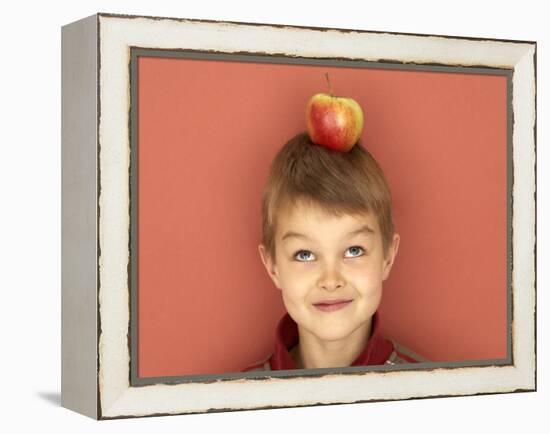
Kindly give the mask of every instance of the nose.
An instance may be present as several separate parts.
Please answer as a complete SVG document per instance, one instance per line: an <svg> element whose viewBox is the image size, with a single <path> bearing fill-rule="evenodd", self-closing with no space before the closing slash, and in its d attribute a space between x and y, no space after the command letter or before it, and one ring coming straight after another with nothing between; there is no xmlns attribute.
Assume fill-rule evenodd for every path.
<svg viewBox="0 0 550 434"><path fill-rule="evenodd" d="M344 286L344 280L336 265L331 265L327 264L324 270L319 282L319 286L323 289L329 291L333 291L338 289Z"/></svg>

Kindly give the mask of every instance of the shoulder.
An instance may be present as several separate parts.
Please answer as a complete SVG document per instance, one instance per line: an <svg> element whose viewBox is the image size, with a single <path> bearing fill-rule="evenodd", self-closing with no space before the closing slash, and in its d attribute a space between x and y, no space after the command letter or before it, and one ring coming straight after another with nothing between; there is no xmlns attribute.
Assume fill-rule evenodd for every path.
<svg viewBox="0 0 550 434"><path fill-rule="evenodd" d="M270 353L270 355L261 360L260 360L249 365L245 368L241 370L241 372L260 371L270 371L271 369L270 363L271 355Z"/></svg>
<svg viewBox="0 0 550 434"><path fill-rule="evenodd" d="M390 340L393 345L393 350L385 363L389 365L402 364L412 363L429 362L429 360L407 348L394 340Z"/></svg>

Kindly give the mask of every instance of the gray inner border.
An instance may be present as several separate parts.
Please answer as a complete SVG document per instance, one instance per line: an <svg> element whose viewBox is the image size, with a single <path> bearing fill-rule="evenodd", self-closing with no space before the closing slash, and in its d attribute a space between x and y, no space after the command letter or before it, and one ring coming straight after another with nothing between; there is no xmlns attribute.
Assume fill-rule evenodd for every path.
<svg viewBox="0 0 550 434"><path fill-rule="evenodd" d="M156 384L177 384L195 382L207 383L245 378L263 380L268 380L273 377L282 378L315 377L338 373L351 375L374 371L392 371L431 370L439 368L454 368L513 365L512 331L513 313L512 275L513 253L512 247L513 175L513 145L512 141L513 127L512 87L513 69L508 69L479 66L451 66L433 63L425 64L404 63L397 61L386 61L376 62L346 59L293 57L281 55L255 54L238 54L218 52L177 49L153 49L138 47L130 47L130 60L129 64L130 84L129 130L130 134L130 229L129 243L130 257L128 275L130 294L129 300L130 308L129 335L130 367L130 386L135 387ZM227 61L255 63L294 64L318 66L345 67L372 69L383 69L507 76L507 184L506 189L507 209L507 355L505 359L476 360L449 362L437 362L396 365L366 366L318 369L305 369L200 375L146 377L142 378L138 377L138 279L138 262L137 257L139 245L137 230L139 224L138 207L138 94L137 86L139 81L137 62L139 57L183 58L185 59Z"/></svg>

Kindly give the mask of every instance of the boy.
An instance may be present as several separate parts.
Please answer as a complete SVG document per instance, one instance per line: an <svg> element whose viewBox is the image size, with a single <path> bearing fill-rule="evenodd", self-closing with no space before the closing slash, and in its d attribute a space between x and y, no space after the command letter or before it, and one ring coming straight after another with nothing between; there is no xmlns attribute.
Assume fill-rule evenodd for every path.
<svg viewBox="0 0 550 434"><path fill-rule="evenodd" d="M281 292L286 311L276 327L274 352L266 358L247 367L242 371L302 369L409 363L424 360L400 345L380 335L380 318L377 312L382 293L382 283L388 277L398 250L400 236L394 232L391 211L391 195L382 171L371 155L357 142L349 152L339 152L312 143L307 133L303 132L288 141L274 159L262 198L262 242L258 247L261 259L272 281Z"/></svg>

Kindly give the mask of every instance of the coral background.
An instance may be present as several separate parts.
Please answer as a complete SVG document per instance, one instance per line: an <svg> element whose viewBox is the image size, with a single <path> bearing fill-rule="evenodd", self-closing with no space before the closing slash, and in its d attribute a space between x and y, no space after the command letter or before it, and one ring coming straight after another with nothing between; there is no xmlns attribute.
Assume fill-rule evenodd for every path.
<svg viewBox="0 0 550 434"><path fill-rule="evenodd" d="M506 77L496 75L206 60L140 57L138 89L139 241L138 307L139 377L172 376L236 372L271 352L275 325L284 312L281 297L264 270L257 249L261 232L260 198L271 160L287 140L305 128L304 113L307 100L313 93L328 91L323 73L329 72L335 94L355 98L365 111L365 125L361 140L384 169L393 194L395 227L401 236L400 249L390 277L385 283L381 312L383 333L433 361L457 361L506 358L507 271L506 266L507 134Z"/></svg>

